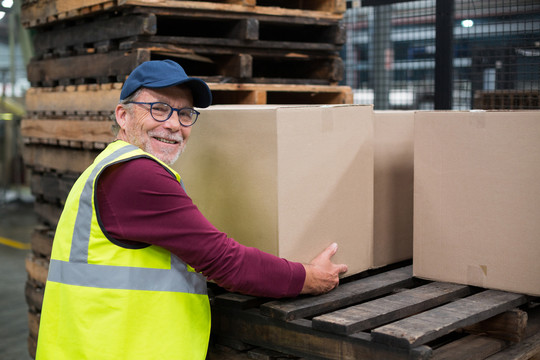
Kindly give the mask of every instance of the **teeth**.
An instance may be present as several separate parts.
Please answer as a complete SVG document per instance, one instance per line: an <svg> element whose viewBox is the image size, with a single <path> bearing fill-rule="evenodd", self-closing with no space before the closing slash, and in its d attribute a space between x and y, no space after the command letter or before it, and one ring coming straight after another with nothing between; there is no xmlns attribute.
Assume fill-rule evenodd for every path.
<svg viewBox="0 0 540 360"><path fill-rule="evenodd" d="M170 144L174 144L177 142L175 141L169 140L162 138L155 138L158 140L162 142L164 142Z"/></svg>

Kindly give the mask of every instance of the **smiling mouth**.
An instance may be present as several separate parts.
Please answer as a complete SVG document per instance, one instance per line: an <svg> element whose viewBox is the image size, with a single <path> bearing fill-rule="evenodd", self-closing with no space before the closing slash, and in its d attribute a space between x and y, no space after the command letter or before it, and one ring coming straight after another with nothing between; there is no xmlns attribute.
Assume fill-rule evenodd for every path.
<svg viewBox="0 0 540 360"><path fill-rule="evenodd" d="M178 144L178 141L165 139L160 137L155 137L153 138L161 142L168 144Z"/></svg>

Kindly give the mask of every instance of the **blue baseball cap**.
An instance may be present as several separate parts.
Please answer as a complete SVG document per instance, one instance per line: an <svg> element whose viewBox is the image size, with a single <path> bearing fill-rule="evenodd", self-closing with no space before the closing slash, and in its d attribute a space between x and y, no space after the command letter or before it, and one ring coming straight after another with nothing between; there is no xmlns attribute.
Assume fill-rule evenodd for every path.
<svg viewBox="0 0 540 360"><path fill-rule="evenodd" d="M163 88L182 84L188 86L192 93L195 107L205 108L211 105L212 101L212 94L208 86L203 80L196 78L188 77L183 68L177 63L171 60L155 60L145 62L134 69L128 77L122 88L119 100L123 100L132 94L141 87L150 88Z"/></svg>

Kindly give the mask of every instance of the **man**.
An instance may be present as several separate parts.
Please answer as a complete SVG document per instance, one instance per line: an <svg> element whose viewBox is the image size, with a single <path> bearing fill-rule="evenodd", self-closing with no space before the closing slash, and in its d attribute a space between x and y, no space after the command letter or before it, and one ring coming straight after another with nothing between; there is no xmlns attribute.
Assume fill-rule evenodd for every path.
<svg viewBox="0 0 540 360"><path fill-rule="evenodd" d="M205 359L210 331L210 313L205 279L212 280L229 290L258 296L277 297L291 297L300 294L318 294L329 291L338 285L339 275L347 270L346 266L333 264L330 260L338 246L333 243L309 264L291 262L239 244L211 225L198 210L186 193L179 175L171 167L183 150L199 114L192 106L203 108L211 105L212 97L209 88L202 80L188 77L177 63L167 60L146 62L135 69L124 83L116 111L117 139L106 148L76 182L68 197L56 231L42 310L36 359Z"/></svg>

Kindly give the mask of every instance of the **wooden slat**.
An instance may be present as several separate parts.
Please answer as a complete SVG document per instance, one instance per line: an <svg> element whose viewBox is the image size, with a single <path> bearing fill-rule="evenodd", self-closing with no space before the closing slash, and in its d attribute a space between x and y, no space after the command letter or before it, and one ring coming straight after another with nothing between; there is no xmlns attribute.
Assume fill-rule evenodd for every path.
<svg viewBox="0 0 540 360"><path fill-rule="evenodd" d="M212 91L214 99L212 104L353 104L352 88L345 86L298 85L262 84L227 84L209 83L209 86Z"/></svg>
<svg viewBox="0 0 540 360"><path fill-rule="evenodd" d="M122 41L119 46L120 50L132 51L136 49L147 49L156 55L165 55L173 58L185 68L189 70L192 75L201 78L216 76L221 76L228 82L238 82L293 83L297 82L311 84L327 85L338 82L343 78L344 68L343 60L338 55L339 47L329 44L315 44L304 42L295 43L284 41L268 42L256 41L257 46L246 46L245 42L226 39L209 39L194 37L152 36L139 36ZM242 71L244 78L237 78L235 68L230 69L226 66L229 58L240 54L251 59L252 67Z"/></svg>
<svg viewBox="0 0 540 360"><path fill-rule="evenodd" d="M106 0L81 0L77 1L63 0L58 0L56 1L24 1L21 7L21 23L25 26L36 26L55 21L60 17L66 17L69 12L80 9L102 4L106 2ZM80 15L78 14L71 14L70 17Z"/></svg>
<svg viewBox="0 0 540 360"><path fill-rule="evenodd" d="M488 335L488 336L510 341L517 342L521 341L524 335L527 324L527 318L528 320L527 312L519 309L513 309L506 312L465 328L463 330L469 333Z"/></svg>
<svg viewBox="0 0 540 360"><path fill-rule="evenodd" d="M470 335L465 337L441 346L433 351L433 360L483 360L489 356L497 353L513 344L513 342L503 340L489 336L477 335ZM540 333L540 308L527 309L528 320L527 326L523 335L525 339Z"/></svg>
<svg viewBox="0 0 540 360"><path fill-rule="evenodd" d="M267 6L255 0L197 1L157 0L84 0L79 1L63 0L52 0L44 3L40 1L27 1L23 2L21 14L21 23L26 27L33 27L88 15L97 15L104 11L119 10L132 7L147 7L186 11L200 11L234 13L247 13L251 15L260 15L285 17L305 17L309 18L338 20L342 19L346 8L345 0L313 0L309 1L297 0L276 1L270 2L271 6Z"/></svg>
<svg viewBox="0 0 540 360"><path fill-rule="evenodd" d="M174 37L161 37L157 40L152 37L148 40L142 41L135 39L126 40L120 44L121 51L112 51L105 54L93 53L82 55L39 60L33 59L28 68L27 78L33 86L51 86L90 82L105 83L125 78L133 69L144 61L166 57L173 59L190 72L190 75L201 78L216 77L221 81L235 82L296 83L331 85L343 79L344 67L343 61L337 53L315 55L265 50L237 49L226 45L208 46L177 44ZM230 69L226 67L228 59L238 57L239 53L252 58L253 68L242 70L239 79L237 66Z"/></svg>
<svg viewBox="0 0 540 360"><path fill-rule="evenodd" d="M32 60L28 66L27 77L31 84L51 84L62 79L97 79L105 77L112 77L116 79L119 77L125 77L136 67L146 61L150 60L150 51L145 49L140 49L130 52L112 52L105 54L95 54L79 56L73 56L55 59L37 60Z"/></svg>
<svg viewBox="0 0 540 360"><path fill-rule="evenodd" d="M184 12L176 14L168 12L163 14L150 13L140 14L125 14L100 20L92 19L84 23L37 33L35 39L36 56L69 56L78 52L83 54L91 49L99 53L98 47L103 47L103 50L112 49L118 42L123 43L127 41L134 43L136 38L151 44L166 43L189 46L196 50L202 46L224 46L245 49L271 49L275 52L302 50L338 52L346 39L344 26L338 22L327 22L301 23L288 18L278 21L260 20L247 15L239 16L227 16L223 13L193 14ZM182 23L181 27L176 25Z"/></svg>
<svg viewBox="0 0 540 360"><path fill-rule="evenodd" d="M137 35L148 35L156 33L156 18L154 14L134 14L130 16L121 16L101 19L99 18L71 27L63 27L46 31L36 32L33 42L36 55L39 56L47 52L83 44L93 44L108 40L124 38Z"/></svg>
<svg viewBox="0 0 540 360"><path fill-rule="evenodd" d="M52 247L53 239L54 235L52 234L52 230L48 227L43 226L39 226L34 229L31 237L31 241L32 251L37 254L41 256L46 258L50 258Z"/></svg>
<svg viewBox="0 0 540 360"><path fill-rule="evenodd" d="M392 295L326 314L313 318L313 327L316 329L342 334L347 334L368 329L414 314L450 301L450 300L470 294L470 289L468 286L455 284L434 282L414 289L408 290Z"/></svg>
<svg viewBox="0 0 540 360"><path fill-rule="evenodd" d="M424 344L449 333L459 328L473 324L491 317L525 303L528 299L523 295L493 290L488 290L480 293L422 313L375 329L371 333L374 341L384 343L393 346L408 348Z"/></svg>
<svg viewBox="0 0 540 360"><path fill-rule="evenodd" d="M28 325L29 335L37 339L38 335L39 324L40 318L40 314L32 312L28 312Z"/></svg>
<svg viewBox="0 0 540 360"><path fill-rule="evenodd" d="M44 284L40 283L36 280L32 278L28 278L25 285L25 298L30 310L38 314L41 312L44 294Z"/></svg>
<svg viewBox="0 0 540 360"><path fill-rule="evenodd" d="M338 309L342 307L346 306L389 293L396 288L408 286L413 282L411 266L401 268L338 286L336 289L326 294L314 297L306 297L283 301L274 301L261 305L260 309L262 314L274 318L288 321L299 318L317 315Z"/></svg>
<svg viewBox="0 0 540 360"><path fill-rule="evenodd" d="M33 254L29 254L26 258L25 262L26 268L27 274L28 272L29 277L44 285L46 283L48 271L48 266L49 264L47 260L42 258L37 257Z"/></svg>
<svg viewBox="0 0 540 360"><path fill-rule="evenodd" d="M474 335L470 335L451 342L437 349L433 350L433 360L483 360L487 357L502 350L508 346L510 342L485 336Z"/></svg>
<svg viewBox="0 0 540 360"><path fill-rule="evenodd" d="M28 144L23 147L23 157L25 165L32 167L36 166L42 168L54 170L60 172L82 173L93 161L100 151L96 150L75 149L35 144Z"/></svg>
<svg viewBox="0 0 540 360"><path fill-rule="evenodd" d="M227 307L236 309L240 309L244 310L256 307L268 301L268 299L264 298L251 296L235 293L224 293L226 294L217 295L214 300L216 305L225 308Z"/></svg>
<svg viewBox="0 0 540 360"><path fill-rule="evenodd" d="M304 85L276 84L232 84L207 82L214 96L213 104L328 104L353 104L352 88L345 86ZM122 83L112 83L99 86L80 85L51 88L29 88L26 97L27 111L35 119L42 119L61 116L69 118L77 115L98 114L111 114L114 110L119 99Z"/></svg>
<svg viewBox="0 0 540 360"><path fill-rule="evenodd" d="M27 113L36 113L40 114L45 113L52 115L64 116L69 115L105 114L107 115L112 114L119 100L122 83L111 83L107 84L93 86L87 85L71 86L52 88L41 88L33 87L27 90L26 99Z"/></svg>
<svg viewBox="0 0 540 360"><path fill-rule="evenodd" d="M344 0L323 0L301 1L277 1L273 2L273 6L262 6L259 1L254 1L248 5L242 2L245 0L221 1L192 1L162 0L149 2L144 0L121 0L121 3L134 6L156 6L172 8L195 9L201 9L219 11L242 12L248 12L254 14L263 14L277 16L296 16L315 17L340 19L347 8ZM288 7L278 7L284 5Z"/></svg>
<svg viewBox="0 0 540 360"><path fill-rule="evenodd" d="M72 141L108 143L114 140L114 136L111 130L112 121L85 121L65 119L60 120L40 119L23 119L21 123L21 132L23 137L42 139L51 139Z"/></svg>
<svg viewBox="0 0 540 360"><path fill-rule="evenodd" d="M62 208L56 205L44 202L34 202L34 211L42 220L46 224L53 228L56 228L62 211Z"/></svg>
<svg viewBox="0 0 540 360"><path fill-rule="evenodd" d="M528 360L532 357L540 354L540 333L539 333L519 343L513 345L506 349L487 358L486 360Z"/></svg>

